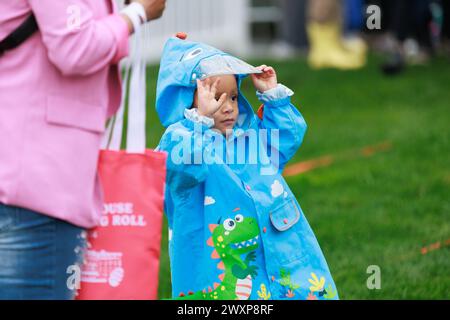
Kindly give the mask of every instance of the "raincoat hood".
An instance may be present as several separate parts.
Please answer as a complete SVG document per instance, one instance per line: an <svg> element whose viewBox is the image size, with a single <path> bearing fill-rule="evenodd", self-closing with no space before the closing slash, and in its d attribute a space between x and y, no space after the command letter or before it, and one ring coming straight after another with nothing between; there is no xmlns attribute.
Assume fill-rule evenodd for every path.
<svg viewBox="0 0 450 320"><path fill-rule="evenodd" d="M193 101L196 88L196 80L218 75L232 74L236 75L238 88L240 88L242 81L249 73L259 73L259 70L240 60L213 47L201 43L188 41L173 37L166 42L161 59L157 85L156 109L162 124L167 127L183 119L184 119L184 110L191 108ZM247 128L254 114L253 110L247 100L239 91L238 103L239 107L239 115L236 125L238 127Z"/></svg>

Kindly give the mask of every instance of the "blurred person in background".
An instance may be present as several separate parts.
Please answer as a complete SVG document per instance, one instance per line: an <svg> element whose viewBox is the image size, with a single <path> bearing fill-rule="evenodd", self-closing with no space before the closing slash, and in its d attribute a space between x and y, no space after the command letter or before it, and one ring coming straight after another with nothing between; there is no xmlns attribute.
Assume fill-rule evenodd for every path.
<svg viewBox="0 0 450 320"><path fill-rule="evenodd" d="M343 36L344 22L344 5L354 5L359 3L361 6L361 1L353 1L347 0L345 3L341 0L309 0L307 7L307 31L310 48L308 58L308 62L312 68L318 68L357 69L364 66L366 61L366 54L367 48L364 42L360 38L346 39Z"/></svg>
<svg viewBox="0 0 450 320"><path fill-rule="evenodd" d="M445 53L450 56L450 1L446 0L444 0L440 3L442 3L443 16L442 35L442 46L444 50Z"/></svg>
<svg viewBox="0 0 450 320"><path fill-rule="evenodd" d="M280 56L287 57L292 56L305 50L308 46L308 42L306 32L306 7L308 0L280 0L280 6L283 18L280 22L281 32L281 43L278 44L278 48L277 55Z"/></svg>
<svg viewBox="0 0 450 320"><path fill-rule="evenodd" d="M387 46L388 56L385 63L382 65L382 69L385 74L396 74L402 71L406 64L425 64L433 53L433 48L430 27L432 20L430 5L439 2L431 0L383 0L373 1L369 0L368 3L373 3L379 5L382 11L383 17L382 29L387 30L390 35Z"/></svg>

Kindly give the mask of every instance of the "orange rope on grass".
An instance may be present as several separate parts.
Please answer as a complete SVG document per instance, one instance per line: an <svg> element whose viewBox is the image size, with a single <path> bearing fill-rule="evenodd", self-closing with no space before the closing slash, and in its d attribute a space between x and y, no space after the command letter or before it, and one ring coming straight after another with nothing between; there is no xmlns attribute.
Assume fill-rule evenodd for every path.
<svg viewBox="0 0 450 320"><path fill-rule="evenodd" d="M438 250L448 246L450 246L450 239L448 239L444 241L439 241L426 246L421 248L421 254L424 255L432 251Z"/></svg>
<svg viewBox="0 0 450 320"><path fill-rule="evenodd" d="M389 141L385 141L380 143L373 145L366 146L362 148L355 150L354 149L335 155L328 155L313 159L296 163L286 166L283 173L285 177L293 176L313 170L317 168L329 166L338 160L351 160L362 156L367 157L372 156L377 153L387 151L392 148L392 143Z"/></svg>

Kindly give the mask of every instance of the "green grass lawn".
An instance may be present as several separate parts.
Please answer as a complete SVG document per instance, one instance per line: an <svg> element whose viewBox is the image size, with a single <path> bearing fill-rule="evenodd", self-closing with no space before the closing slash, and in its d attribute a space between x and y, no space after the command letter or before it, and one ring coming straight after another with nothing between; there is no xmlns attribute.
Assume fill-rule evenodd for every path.
<svg viewBox="0 0 450 320"><path fill-rule="evenodd" d="M350 150L385 141L392 142L392 149L368 157L348 158L297 176L287 178L288 183L299 201L323 249L342 299L450 299L450 246L444 246L425 255L421 254L421 247L440 241L445 242L450 235L450 62L441 58L434 61L428 66L412 67L398 77L386 78L378 70L379 58L371 57L369 65L361 71L343 72L333 70L315 71L309 69L302 58L286 61L250 61L254 64L265 63L275 66L280 81L297 92L293 99L308 123L308 131L302 146L290 164L330 154L338 155ZM163 132L154 110L155 92L158 67L151 66L148 75L148 89L151 125L148 132L149 146L155 148ZM170 273L167 249L167 228L164 224L162 247L159 294L161 298L170 298ZM369 276L366 272L368 265L378 265L381 270L381 290L369 290L365 283ZM259 105L250 82L246 80L243 90L255 108Z"/></svg>

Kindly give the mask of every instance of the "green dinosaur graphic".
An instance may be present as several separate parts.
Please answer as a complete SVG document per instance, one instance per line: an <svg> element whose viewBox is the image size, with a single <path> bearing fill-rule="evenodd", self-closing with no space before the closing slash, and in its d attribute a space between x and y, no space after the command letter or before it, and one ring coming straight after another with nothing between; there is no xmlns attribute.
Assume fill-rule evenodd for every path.
<svg viewBox="0 0 450 320"><path fill-rule="evenodd" d="M250 263L256 259L256 253L254 252L258 246L259 227L255 219L248 217L244 218L241 214L237 214L234 219L227 219L221 224L213 224L208 226L213 236L207 240L208 245L214 247L211 258L220 259L217 268L225 271L219 276L220 282L215 282L212 287L195 292L181 293L177 299L209 300L224 299L230 300L241 299L246 299L250 296L252 285L252 280L257 274L257 266ZM248 253L243 261L241 255Z"/></svg>

